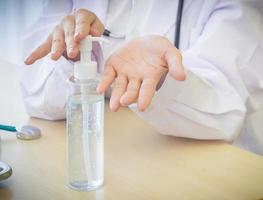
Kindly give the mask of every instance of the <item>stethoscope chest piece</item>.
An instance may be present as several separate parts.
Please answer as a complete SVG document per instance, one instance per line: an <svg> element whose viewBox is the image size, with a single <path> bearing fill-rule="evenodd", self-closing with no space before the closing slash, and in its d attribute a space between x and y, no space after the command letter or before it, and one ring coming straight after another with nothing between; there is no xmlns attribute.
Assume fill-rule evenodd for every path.
<svg viewBox="0 0 263 200"><path fill-rule="evenodd" d="M4 180L8 178L12 175L12 168L7 164L1 161L0 162L0 181Z"/></svg>
<svg viewBox="0 0 263 200"><path fill-rule="evenodd" d="M40 138L41 134L41 132L39 128L33 126L27 125L21 127L17 127L17 131L16 136L18 139L25 140L32 140Z"/></svg>

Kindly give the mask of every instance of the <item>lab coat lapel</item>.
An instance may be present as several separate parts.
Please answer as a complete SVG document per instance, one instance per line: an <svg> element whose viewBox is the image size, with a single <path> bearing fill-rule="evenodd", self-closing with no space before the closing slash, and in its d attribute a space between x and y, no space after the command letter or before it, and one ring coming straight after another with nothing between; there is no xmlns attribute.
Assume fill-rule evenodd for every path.
<svg viewBox="0 0 263 200"><path fill-rule="evenodd" d="M89 10L95 13L97 13L96 14L102 22L105 22L106 13L107 13L108 4L108 0L73 0L73 10L81 8L84 8Z"/></svg>

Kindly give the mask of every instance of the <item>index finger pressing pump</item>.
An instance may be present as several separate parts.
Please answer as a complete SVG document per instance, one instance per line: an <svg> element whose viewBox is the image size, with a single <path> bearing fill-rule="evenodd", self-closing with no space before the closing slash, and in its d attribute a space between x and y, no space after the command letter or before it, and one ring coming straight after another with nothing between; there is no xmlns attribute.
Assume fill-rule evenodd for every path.
<svg viewBox="0 0 263 200"><path fill-rule="evenodd" d="M74 79L70 81L73 90L72 94L68 97L67 110L67 130L68 164L68 171L69 187L76 190L88 191L96 189L103 185L104 179L104 102L104 96L95 92L99 81L97 77L97 63L91 60L92 42L96 41L99 42L108 42L104 38L88 36L80 43L80 61L75 63L74 70Z"/></svg>

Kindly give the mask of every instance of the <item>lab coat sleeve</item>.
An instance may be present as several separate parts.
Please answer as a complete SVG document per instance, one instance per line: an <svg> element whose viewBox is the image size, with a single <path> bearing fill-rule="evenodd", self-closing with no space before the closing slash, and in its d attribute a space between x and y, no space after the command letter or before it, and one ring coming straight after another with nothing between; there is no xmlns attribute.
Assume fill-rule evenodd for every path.
<svg viewBox="0 0 263 200"><path fill-rule="evenodd" d="M29 66L23 65L19 67L20 77L20 84L23 98L27 113L31 116L34 117L52 120L65 119L65 110L68 82L68 78L72 75L73 67L72 61L69 61L62 57L56 62L52 60L47 56ZM24 59L39 45L43 42L54 27L62 18L64 16L71 12L72 8L72 2L68 0L63 0L63 2L59 1L45 1L42 14L36 22L27 30L22 39L23 47L22 57Z"/></svg>
<svg viewBox="0 0 263 200"><path fill-rule="evenodd" d="M187 50L182 52L183 62L187 76L186 80L182 82L174 80L169 74L161 87L157 92L150 107L146 112L139 112L136 105L132 105L131 109L135 112L162 134L199 139L215 139L231 141L239 134L245 116L246 110L245 104L247 99L246 91L242 85L238 70L250 62L254 54L258 44L256 39L254 39L242 16L242 11L239 6L233 1L218 1L218 3L206 22L195 29L196 30L200 29L200 34Z"/></svg>
<svg viewBox="0 0 263 200"><path fill-rule="evenodd" d="M66 103L67 97L72 91L72 84L69 84L69 79L73 74L73 63L62 56L59 60L53 61L48 54L47 56L37 61L33 65L29 66L23 65L20 69L21 74L20 83L23 98L26 110L30 116L50 120L56 120L65 119L66 115ZM72 12L73 4L70 0L66 0L56 1L48 0L44 2L43 13L41 17L28 29L23 38L23 57L24 59L39 45L43 42L52 31L55 26L59 23L64 16ZM92 60L97 60L98 66L98 71L102 73L102 52L99 43L93 42Z"/></svg>

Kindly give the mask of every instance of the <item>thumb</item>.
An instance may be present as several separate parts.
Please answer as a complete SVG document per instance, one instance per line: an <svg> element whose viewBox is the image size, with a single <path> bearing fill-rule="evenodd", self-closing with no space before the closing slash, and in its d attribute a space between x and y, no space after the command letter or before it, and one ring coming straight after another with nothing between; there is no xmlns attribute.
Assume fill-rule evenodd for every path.
<svg viewBox="0 0 263 200"><path fill-rule="evenodd" d="M166 62L168 66L169 72L173 78L174 78L179 81L181 81L185 80L186 74L185 76L184 68L182 62L182 58L181 54L178 49L174 47L169 47L165 53L164 57Z"/></svg>

